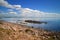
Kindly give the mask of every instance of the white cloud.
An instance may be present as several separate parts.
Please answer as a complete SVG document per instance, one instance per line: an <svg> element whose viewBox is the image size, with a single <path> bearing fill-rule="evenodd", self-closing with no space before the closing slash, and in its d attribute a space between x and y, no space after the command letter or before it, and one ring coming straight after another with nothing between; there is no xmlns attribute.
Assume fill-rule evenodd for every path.
<svg viewBox="0 0 60 40"><path fill-rule="evenodd" d="M16 9L20 9L21 7L21 5L12 5L8 3L8 2L4 0L0 0L0 6L3 6L9 8Z"/></svg>
<svg viewBox="0 0 60 40"><path fill-rule="evenodd" d="M21 5L12 5L16 8L21 8Z"/></svg>
<svg viewBox="0 0 60 40"><path fill-rule="evenodd" d="M3 6L9 8L13 8L13 6L8 3L8 2L4 0L0 0L0 6Z"/></svg>
<svg viewBox="0 0 60 40"><path fill-rule="evenodd" d="M18 13L14 12L10 12L7 14L15 14L16 15Z"/></svg>
<svg viewBox="0 0 60 40"><path fill-rule="evenodd" d="M21 11L21 15L24 17L35 17L39 16L40 14L40 11L27 8L23 8ZM38 15L38 14L39 14L39 15Z"/></svg>
<svg viewBox="0 0 60 40"><path fill-rule="evenodd" d="M45 17L43 18L48 17L53 17L57 18L60 17L60 14L54 13L50 13L42 12L38 10L35 10L27 8L23 8L21 11L21 16L26 17Z"/></svg>
<svg viewBox="0 0 60 40"><path fill-rule="evenodd" d="M3 7L11 8L11 9L9 13L9 14L13 14L19 16L17 15L24 17L60 17L60 14L54 13L50 13L42 12L38 10L34 10L29 8L22 8L21 5L12 5L8 3L8 2L4 0L0 0L0 6L5 6ZM21 14L17 14L17 12L14 12L13 9L15 9L19 11L20 13Z"/></svg>
<svg viewBox="0 0 60 40"><path fill-rule="evenodd" d="M13 6L16 10L20 10L21 9L21 5L13 5Z"/></svg>

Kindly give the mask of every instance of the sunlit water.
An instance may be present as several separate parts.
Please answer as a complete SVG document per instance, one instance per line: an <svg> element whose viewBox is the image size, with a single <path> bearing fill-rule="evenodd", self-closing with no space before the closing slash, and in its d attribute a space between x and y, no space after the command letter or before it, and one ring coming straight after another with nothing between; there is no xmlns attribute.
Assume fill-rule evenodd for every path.
<svg viewBox="0 0 60 40"><path fill-rule="evenodd" d="M4 18L0 19L0 20L4 20L10 22L17 23L18 19L19 21L26 20L34 20L47 22L47 24L37 24L29 23L25 25L30 26L34 26L36 28L41 28L53 31L60 31L60 18Z"/></svg>

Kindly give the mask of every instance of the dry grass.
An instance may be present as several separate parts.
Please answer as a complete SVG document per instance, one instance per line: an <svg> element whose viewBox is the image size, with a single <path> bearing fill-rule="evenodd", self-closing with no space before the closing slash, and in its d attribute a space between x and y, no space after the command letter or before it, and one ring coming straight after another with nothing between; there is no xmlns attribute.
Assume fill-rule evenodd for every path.
<svg viewBox="0 0 60 40"><path fill-rule="evenodd" d="M39 30L34 28L30 28L23 25L20 25L12 23L7 22L3 22L3 25L0 25L0 40L60 40L60 33L56 33L43 30ZM2 23L1 22L1 24L2 24Z"/></svg>

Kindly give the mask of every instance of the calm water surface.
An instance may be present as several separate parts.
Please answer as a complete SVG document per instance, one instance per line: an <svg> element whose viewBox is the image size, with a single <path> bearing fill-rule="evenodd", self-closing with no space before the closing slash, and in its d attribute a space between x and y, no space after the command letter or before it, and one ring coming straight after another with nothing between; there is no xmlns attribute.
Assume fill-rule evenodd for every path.
<svg viewBox="0 0 60 40"><path fill-rule="evenodd" d="M25 20L34 20L47 22L47 24L37 24L29 23L25 25L30 26L34 26L36 28L41 28L53 31L60 31L60 18L4 18L0 19L0 20L4 20L10 22L16 23L19 19L20 21Z"/></svg>

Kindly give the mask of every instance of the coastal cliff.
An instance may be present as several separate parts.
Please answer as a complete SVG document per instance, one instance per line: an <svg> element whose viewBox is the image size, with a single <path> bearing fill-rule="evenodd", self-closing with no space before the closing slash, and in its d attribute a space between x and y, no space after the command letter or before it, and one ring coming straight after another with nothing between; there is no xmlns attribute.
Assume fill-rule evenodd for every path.
<svg viewBox="0 0 60 40"><path fill-rule="evenodd" d="M24 25L13 23L8 22L4 21L0 21L0 40L60 40L60 32L53 32L42 29L38 29L29 27Z"/></svg>

